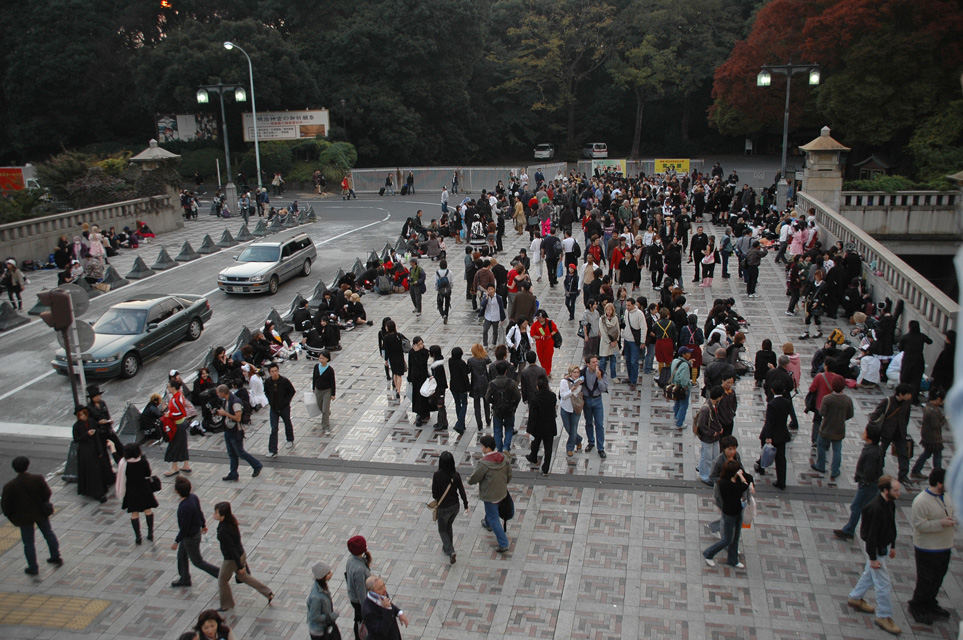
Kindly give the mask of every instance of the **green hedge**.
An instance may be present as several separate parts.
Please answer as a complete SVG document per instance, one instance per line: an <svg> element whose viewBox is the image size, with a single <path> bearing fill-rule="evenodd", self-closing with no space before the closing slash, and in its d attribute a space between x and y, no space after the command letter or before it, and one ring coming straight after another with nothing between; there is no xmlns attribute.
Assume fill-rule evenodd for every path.
<svg viewBox="0 0 963 640"><path fill-rule="evenodd" d="M843 182L843 190L848 191L878 191L892 193L898 191L921 190L919 189L928 190L933 188L930 185L917 183L907 177L894 175L888 175L884 176L879 176L871 180L860 180Z"/></svg>

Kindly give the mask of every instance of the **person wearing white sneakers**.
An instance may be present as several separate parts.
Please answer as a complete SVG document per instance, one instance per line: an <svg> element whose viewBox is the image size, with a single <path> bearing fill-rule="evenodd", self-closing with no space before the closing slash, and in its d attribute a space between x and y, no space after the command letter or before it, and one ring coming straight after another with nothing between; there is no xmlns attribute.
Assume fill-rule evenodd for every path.
<svg viewBox="0 0 963 640"><path fill-rule="evenodd" d="M734 459L725 463L718 482L722 504L722 538L702 552L707 565L714 568L717 564L713 559L715 555L725 548L728 552L727 564L741 570L746 566L738 560L738 550L742 527L744 506L741 500L746 492L755 492L752 476L745 471L739 461Z"/></svg>

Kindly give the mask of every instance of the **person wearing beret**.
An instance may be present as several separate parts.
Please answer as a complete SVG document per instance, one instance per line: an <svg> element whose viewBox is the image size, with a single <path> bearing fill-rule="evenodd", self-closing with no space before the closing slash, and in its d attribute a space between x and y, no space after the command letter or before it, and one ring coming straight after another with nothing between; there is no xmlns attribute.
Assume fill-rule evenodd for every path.
<svg viewBox="0 0 963 640"><path fill-rule="evenodd" d="M349 600L354 610L354 630L355 640L360 640L359 631L359 624L362 620L362 604L367 596L367 589L364 582L371 576L370 568L373 558L368 550L365 538L359 535L350 538L346 543L351 556L347 559L345 574Z"/></svg>

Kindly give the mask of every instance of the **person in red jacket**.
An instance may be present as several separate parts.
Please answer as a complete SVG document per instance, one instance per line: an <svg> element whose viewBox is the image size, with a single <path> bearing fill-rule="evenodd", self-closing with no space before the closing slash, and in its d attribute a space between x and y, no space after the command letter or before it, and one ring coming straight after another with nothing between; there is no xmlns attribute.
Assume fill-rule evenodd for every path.
<svg viewBox="0 0 963 640"><path fill-rule="evenodd" d="M838 379L845 385L845 380L838 374L830 372L835 366L835 358L826 358L823 371L815 376L808 390L811 393L815 392L815 409L813 417L811 435L811 445L815 450L820 425L822 421L822 416L820 412L823 398L833 392L833 382Z"/></svg>
<svg viewBox="0 0 963 640"><path fill-rule="evenodd" d="M530 330L530 334L535 344L535 349L538 356L539 363L545 370L547 376L551 377L551 370L555 347L554 336L558 334L558 329L555 323L550 320L546 311L541 310L536 314L536 319Z"/></svg>

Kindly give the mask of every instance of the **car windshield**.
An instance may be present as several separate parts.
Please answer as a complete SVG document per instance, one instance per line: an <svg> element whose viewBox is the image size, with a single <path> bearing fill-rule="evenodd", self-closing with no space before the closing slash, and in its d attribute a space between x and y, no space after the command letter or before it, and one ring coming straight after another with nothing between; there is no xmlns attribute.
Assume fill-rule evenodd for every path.
<svg viewBox="0 0 963 640"><path fill-rule="evenodd" d="M238 258L238 262L277 262L280 251L280 247L264 246L251 246L244 250Z"/></svg>
<svg viewBox="0 0 963 640"><path fill-rule="evenodd" d="M548 144L541 144L537 146L538 151L539 150L549 150L552 146Z"/></svg>
<svg viewBox="0 0 963 640"><path fill-rule="evenodd" d="M147 314L145 309L133 309L111 308L97 322L93 328L96 333L112 335L136 335L143 332Z"/></svg>

